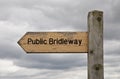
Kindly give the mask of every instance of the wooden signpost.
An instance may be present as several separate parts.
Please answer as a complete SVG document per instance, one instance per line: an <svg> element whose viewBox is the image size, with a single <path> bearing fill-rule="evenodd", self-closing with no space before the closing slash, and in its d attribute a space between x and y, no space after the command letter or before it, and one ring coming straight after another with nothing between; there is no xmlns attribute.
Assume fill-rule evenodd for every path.
<svg viewBox="0 0 120 79"><path fill-rule="evenodd" d="M24 52L31 53L88 53L88 79L104 79L104 74L103 57L103 12L101 11L95 11L97 10L89 12L88 17L88 32L27 32L18 42L18 44L26 51Z"/></svg>
<svg viewBox="0 0 120 79"><path fill-rule="evenodd" d="M83 52L81 53L88 52L87 45L88 47L88 38L87 34L89 33L83 32L27 32L20 40L19 42L18 40L18 44L28 53L64 53L62 52L67 53L71 53L69 52L74 53L72 52L78 53Z"/></svg>

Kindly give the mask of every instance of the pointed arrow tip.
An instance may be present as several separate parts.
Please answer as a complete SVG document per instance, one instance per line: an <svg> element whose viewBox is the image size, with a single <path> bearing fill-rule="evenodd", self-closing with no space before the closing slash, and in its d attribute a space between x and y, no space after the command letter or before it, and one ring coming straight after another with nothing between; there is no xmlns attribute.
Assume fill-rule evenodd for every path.
<svg viewBox="0 0 120 79"><path fill-rule="evenodd" d="M23 40L23 39L27 33L17 41L17 44L27 53L25 49L22 45L23 43L22 44Z"/></svg>

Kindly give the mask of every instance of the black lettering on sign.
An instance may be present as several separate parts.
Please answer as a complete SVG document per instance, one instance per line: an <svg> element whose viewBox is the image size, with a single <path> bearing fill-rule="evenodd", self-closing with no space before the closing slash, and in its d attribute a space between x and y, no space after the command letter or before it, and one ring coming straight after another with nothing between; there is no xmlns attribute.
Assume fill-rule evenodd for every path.
<svg viewBox="0 0 120 79"><path fill-rule="evenodd" d="M57 39L49 38L49 44L52 45L58 44L59 46L60 44L67 45L65 44L72 45L79 45L80 46L82 42L82 40L74 39L68 39L60 38L62 39L55 38Z"/></svg>
<svg viewBox="0 0 120 79"><path fill-rule="evenodd" d="M28 40L27 44L32 44L33 40L30 38L28 38Z"/></svg>
<svg viewBox="0 0 120 79"><path fill-rule="evenodd" d="M28 38L27 44L47 44L47 40L41 39L43 38L38 39L34 39L34 40L30 38Z"/></svg>
<svg viewBox="0 0 120 79"><path fill-rule="evenodd" d="M51 38L49 38L49 44L52 45L53 43L53 39Z"/></svg>
<svg viewBox="0 0 120 79"><path fill-rule="evenodd" d="M71 44L75 44L80 46L82 41L83 40L79 40L75 39L73 40L68 40L68 43Z"/></svg>
<svg viewBox="0 0 120 79"><path fill-rule="evenodd" d="M82 40L80 39L66 39L62 38L58 39L59 38L53 39L55 38L43 39L44 38L36 39L28 38L27 43L28 44L40 44L47 45L45 44L54 45L76 45L81 46L82 42Z"/></svg>

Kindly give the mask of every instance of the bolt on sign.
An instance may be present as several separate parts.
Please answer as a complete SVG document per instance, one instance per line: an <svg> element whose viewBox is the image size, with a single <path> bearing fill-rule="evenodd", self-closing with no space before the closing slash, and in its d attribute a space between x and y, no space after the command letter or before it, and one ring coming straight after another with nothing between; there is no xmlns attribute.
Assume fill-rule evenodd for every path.
<svg viewBox="0 0 120 79"><path fill-rule="evenodd" d="M103 13L104 12L95 10L88 13L88 32L27 32L18 42L18 44L26 51L24 52L31 53L87 53L88 55L88 79L104 79L104 75L103 54Z"/></svg>
<svg viewBox="0 0 120 79"><path fill-rule="evenodd" d="M54 52L58 53L56 52L60 53L64 52L67 53L71 53L69 52L73 53L73 52L77 53L82 52L80 53L86 52L88 51L87 47L88 45L88 41L87 41L88 39L87 32L27 32L18 42L19 45L28 53L38 53L42 52L43 53L51 53L49 52L54 53Z"/></svg>

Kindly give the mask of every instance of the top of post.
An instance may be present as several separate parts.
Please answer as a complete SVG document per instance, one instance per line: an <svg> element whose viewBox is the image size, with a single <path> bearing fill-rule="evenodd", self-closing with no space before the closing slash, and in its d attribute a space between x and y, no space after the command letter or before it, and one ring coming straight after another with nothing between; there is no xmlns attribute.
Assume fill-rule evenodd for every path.
<svg viewBox="0 0 120 79"><path fill-rule="evenodd" d="M102 16L103 15L103 11L96 10L92 10L94 11L90 11L88 14L88 18L90 15L96 16L94 15L98 15Z"/></svg>
<svg viewBox="0 0 120 79"><path fill-rule="evenodd" d="M103 13L103 11L95 10L91 11L88 13Z"/></svg>
<svg viewBox="0 0 120 79"><path fill-rule="evenodd" d="M91 11L88 13L88 19L93 18L93 17L96 18L96 21L101 22L101 21L103 18L103 11L95 10Z"/></svg>

